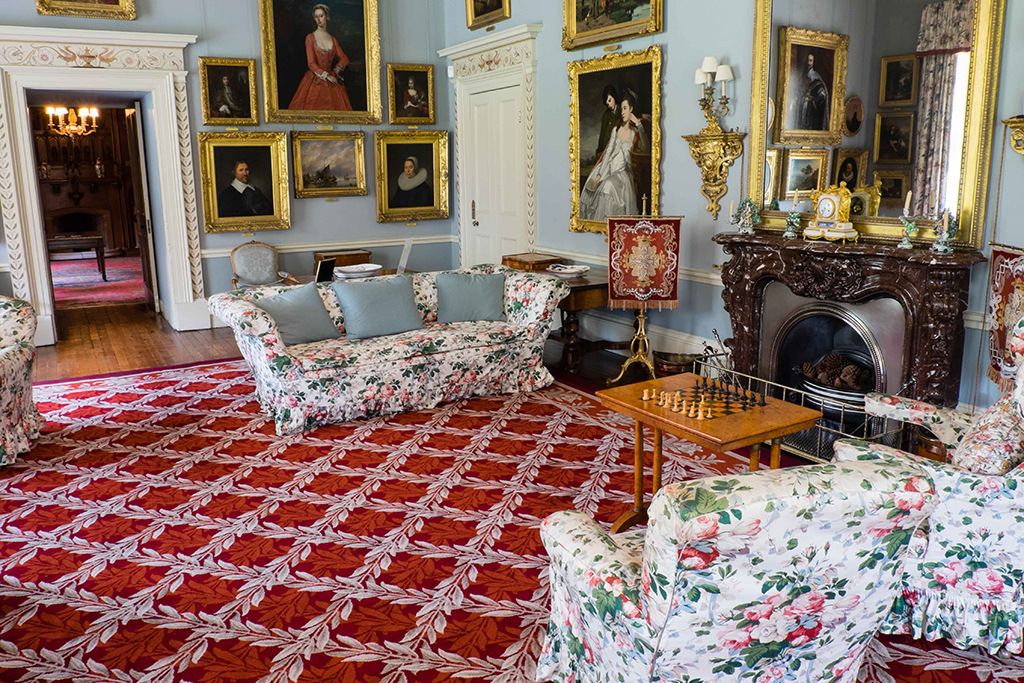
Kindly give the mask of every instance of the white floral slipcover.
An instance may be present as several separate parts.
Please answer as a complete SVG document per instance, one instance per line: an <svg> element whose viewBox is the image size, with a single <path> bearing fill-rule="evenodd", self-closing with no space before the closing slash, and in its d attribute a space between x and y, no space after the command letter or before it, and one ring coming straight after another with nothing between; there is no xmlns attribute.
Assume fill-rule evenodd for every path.
<svg viewBox="0 0 1024 683"><path fill-rule="evenodd" d="M13 463L18 455L31 449L31 441L38 437L40 429L45 423L33 401L32 380L32 367L35 356L34 338L36 329L36 315L31 305L26 301L0 296L0 381L0 404L2 408L2 420L0 424L0 466Z"/></svg>
<svg viewBox="0 0 1024 683"><path fill-rule="evenodd" d="M647 528L612 537L599 523L578 512L557 512L543 521L540 534L550 557L551 616L536 678L567 683L603 683L749 681L753 683L800 681L854 681L866 648L896 598L910 539L937 503L933 487L924 469L911 464L895 467L891 463L857 462L796 468L703 479L666 486L653 498Z"/></svg>
<svg viewBox="0 0 1024 683"><path fill-rule="evenodd" d="M554 380L542 363L544 343L550 331L557 305L569 292L568 284L555 277L528 273L497 266L475 266L467 272L505 273L505 322L437 323L437 273L413 274L416 303L426 327L401 334L360 340L337 339L284 347L272 318L251 302L286 291L287 287L268 287L234 291L209 297L210 311L232 328L241 352L255 375L258 399L281 435L301 432L323 424L434 407L438 404L474 396L540 390ZM330 283L316 285L327 310L341 333L345 332L342 308Z"/></svg>

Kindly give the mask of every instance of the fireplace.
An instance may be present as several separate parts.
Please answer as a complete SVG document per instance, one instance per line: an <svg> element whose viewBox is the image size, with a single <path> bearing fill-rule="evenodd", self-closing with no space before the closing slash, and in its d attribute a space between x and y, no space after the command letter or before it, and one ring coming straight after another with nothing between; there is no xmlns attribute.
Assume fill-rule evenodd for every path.
<svg viewBox="0 0 1024 683"><path fill-rule="evenodd" d="M102 231L101 218L100 214L76 211L75 212L53 217L53 224L55 232L60 236L70 235L100 234Z"/></svg>
<svg viewBox="0 0 1024 683"><path fill-rule="evenodd" d="M732 337L728 341L737 371L770 379L793 376L791 352L781 359L779 347L790 335L815 336L815 350L838 344L867 355L862 360L874 373L874 390L889 392L953 407L958 403L964 338L963 315L967 307L970 269L985 259L978 251L939 255L923 249L903 249L881 244L851 244L784 239L778 236L723 233L714 238L732 258L723 266L724 301L732 323Z"/></svg>

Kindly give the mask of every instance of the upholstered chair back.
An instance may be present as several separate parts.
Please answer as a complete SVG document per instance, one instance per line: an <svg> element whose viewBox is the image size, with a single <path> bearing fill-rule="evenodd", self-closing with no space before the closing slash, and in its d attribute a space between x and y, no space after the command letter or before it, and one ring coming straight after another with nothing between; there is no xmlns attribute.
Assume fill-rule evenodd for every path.
<svg viewBox="0 0 1024 683"><path fill-rule="evenodd" d="M587 516L577 512L558 512L544 520L540 534L551 558L552 611L537 680L639 681L854 681L866 649L897 597L910 538L938 502L931 481L920 466L857 462L748 473L666 485L652 500L646 533L611 536Z"/></svg>
<svg viewBox="0 0 1024 683"><path fill-rule="evenodd" d="M271 245L256 241L252 241L234 248L231 253L231 260L233 271L234 287L238 287L266 285L276 283L282 279L278 269L278 254L276 248Z"/></svg>

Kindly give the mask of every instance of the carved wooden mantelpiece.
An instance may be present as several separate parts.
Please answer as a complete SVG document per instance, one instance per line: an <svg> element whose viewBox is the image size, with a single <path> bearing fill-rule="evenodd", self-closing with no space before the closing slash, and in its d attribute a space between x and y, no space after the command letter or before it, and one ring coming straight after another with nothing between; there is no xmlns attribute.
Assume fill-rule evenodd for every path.
<svg viewBox="0 0 1024 683"><path fill-rule="evenodd" d="M903 306L907 322L901 384L912 383L903 395L942 405L955 406L958 402L964 338L963 315L967 308L971 267L986 260L976 251L943 255L920 249L900 249L893 246L789 240L773 235L744 235L723 232L713 238L731 258L723 267L724 301L732 323L732 338L725 342L732 350L736 370L757 375L764 290L773 281L783 282L797 295L828 301L855 303L881 297L895 298Z"/></svg>

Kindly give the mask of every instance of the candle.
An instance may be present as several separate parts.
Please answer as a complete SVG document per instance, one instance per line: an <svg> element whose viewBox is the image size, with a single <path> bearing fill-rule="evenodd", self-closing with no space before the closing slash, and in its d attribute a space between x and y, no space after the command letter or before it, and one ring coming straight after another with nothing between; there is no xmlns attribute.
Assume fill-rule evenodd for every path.
<svg viewBox="0 0 1024 683"><path fill-rule="evenodd" d="M731 217L735 217L735 201L732 201L730 205L730 215Z"/></svg>
<svg viewBox="0 0 1024 683"><path fill-rule="evenodd" d="M912 190L907 193L905 206L904 211L905 215L909 215L913 194Z"/></svg>
<svg viewBox="0 0 1024 683"><path fill-rule="evenodd" d="M948 210L946 210L943 215L943 234L948 236L949 228L949 219L950 215Z"/></svg>

